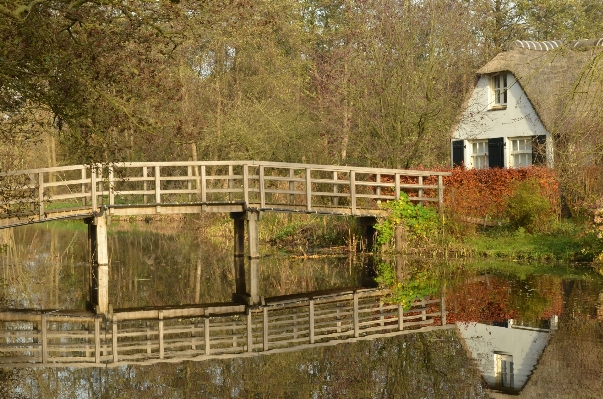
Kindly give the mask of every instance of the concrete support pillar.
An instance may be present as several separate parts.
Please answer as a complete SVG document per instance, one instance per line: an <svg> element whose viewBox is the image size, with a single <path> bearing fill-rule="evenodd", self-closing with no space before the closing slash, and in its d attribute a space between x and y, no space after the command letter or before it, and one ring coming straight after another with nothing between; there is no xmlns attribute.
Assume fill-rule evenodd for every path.
<svg viewBox="0 0 603 399"><path fill-rule="evenodd" d="M258 230L259 212L247 212L247 228L248 232L249 252L249 259L260 258L259 247L259 234Z"/></svg>
<svg viewBox="0 0 603 399"><path fill-rule="evenodd" d="M99 314L107 313L108 309L109 262L108 251L107 224L106 216L102 215L86 220L88 227L88 240L91 259L90 299L92 305Z"/></svg>
<svg viewBox="0 0 603 399"><path fill-rule="evenodd" d="M359 248L361 252L371 252L373 249L376 230L375 230L374 226L377 222L375 217L357 217L356 220L361 232L360 248Z"/></svg>

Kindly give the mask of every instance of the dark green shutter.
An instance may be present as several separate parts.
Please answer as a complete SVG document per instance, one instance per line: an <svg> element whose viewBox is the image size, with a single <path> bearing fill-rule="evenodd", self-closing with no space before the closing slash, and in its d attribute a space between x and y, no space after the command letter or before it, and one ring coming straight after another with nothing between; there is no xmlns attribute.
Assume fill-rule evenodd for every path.
<svg viewBox="0 0 603 399"><path fill-rule="evenodd" d="M494 138L488 139L488 151L489 167L492 168L496 167L503 168L504 166L504 138Z"/></svg>
<svg viewBox="0 0 603 399"><path fill-rule="evenodd" d="M532 164L534 165L547 166L546 147L546 135L532 136Z"/></svg>
<svg viewBox="0 0 603 399"><path fill-rule="evenodd" d="M452 159L453 167L462 166L464 162L464 140L454 140L456 141L452 141Z"/></svg>

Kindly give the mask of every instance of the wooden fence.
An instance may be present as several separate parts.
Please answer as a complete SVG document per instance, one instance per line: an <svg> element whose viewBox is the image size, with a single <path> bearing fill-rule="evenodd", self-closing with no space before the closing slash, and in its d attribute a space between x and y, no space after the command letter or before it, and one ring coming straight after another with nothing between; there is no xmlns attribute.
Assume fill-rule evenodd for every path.
<svg viewBox="0 0 603 399"><path fill-rule="evenodd" d="M191 360L195 361L224 357L237 357L296 350L317 346L441 328L446 328L446 313L440 299L416 301L410 310L405 311L397 304L382 304L384 292L379 290L359 290L315 297L267 300L264 306L252 307L234 304L226 307L200 310L197 306L188 314L201 313L202 317L176 317L186 313L186 309L171 310L137 311L116 311L106 319L101 316L48 313L36 314L13 312L0 312L0 367L109 367L127 364L145 364ZM244 306L245 310L232 312L238 306Z"/></svg>
<svg viewBox="0 0 603 399"><path fill-rule="evenodd" d="M317 213L368 216L380 213L379 202L399 199L402 192L407 192L413 201L438 203L441 209L443 202L443 177L451 173L426 171L248 161L219 162L152 162L118 163L109 166L95 165L78 165L0 173L0 228L26 223L71 217L85 217L101 211L105 206L110 214L125 215L213 212L236 212L251 209L263 211ZM437 184L424 184L426 180L437 181Z"/></svg>

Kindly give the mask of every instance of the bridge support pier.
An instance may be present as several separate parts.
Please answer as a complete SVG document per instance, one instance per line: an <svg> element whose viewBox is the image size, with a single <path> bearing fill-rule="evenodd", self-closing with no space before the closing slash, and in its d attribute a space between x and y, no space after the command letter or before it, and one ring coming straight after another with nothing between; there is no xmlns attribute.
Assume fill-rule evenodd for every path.
<svg viewBox="0 0 603 399"><path fill-rule="evenodd" d="M88 237L91 266L90 291L90 300L92 305L95 309L97 314L107 313L108 309L109 262L108 255L107 222L105 215L95 217L84 220L88 225Z"/></svg>
<svg viewBox="0 0 603 399"><path fill-rule="evenodd" d="M260 302L259 293L259 283L260 263L258 222L260 218L260 213L251 211L250 212L230 213L234 223L234 263L236 283L236 290L233 296L233 300L237 302L244 302L249 305L257 304ZM245 220L247 223L248 256L250 265L248 279L246 279L245 272Z"/></svg>
<svg viewBox="0 0 603 399"><path fill-rule="evenodd" d="M377 222L376 217L368 216L370 217L357 217L356 222L361 230L361 239L359 243L360 248L358 249L362 252L370 252L373 250L376 231L374 226Z"/></svg>

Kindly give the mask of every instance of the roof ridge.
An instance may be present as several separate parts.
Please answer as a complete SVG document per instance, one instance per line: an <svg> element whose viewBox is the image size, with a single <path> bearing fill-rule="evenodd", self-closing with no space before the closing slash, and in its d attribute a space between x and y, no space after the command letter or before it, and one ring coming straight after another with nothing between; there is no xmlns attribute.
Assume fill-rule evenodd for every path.
<svg viewBox="0 0 603 399"><path fill-rule="evenodd" d="M564 40L541 41L516 40L508 45L508 50L519 48L537 51L550 51L559 48L565 44ZM593 39L585 39L575 40L568 43L568 47L571 49L577 49L589 47L603 47L603 38L597 38Z"/></svg>

